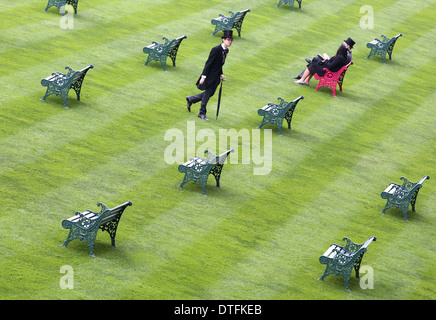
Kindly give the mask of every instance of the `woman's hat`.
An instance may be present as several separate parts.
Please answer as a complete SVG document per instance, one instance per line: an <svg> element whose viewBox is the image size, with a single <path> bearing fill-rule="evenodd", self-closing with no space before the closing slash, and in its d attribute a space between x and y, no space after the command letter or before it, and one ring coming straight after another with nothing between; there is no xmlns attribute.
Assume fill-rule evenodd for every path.
<svg viewBox="0 0 436 320"><path fill-rule="evenodd" d="M348 44L350 47L350 48L354 48L353 47L355 43L355 41L353 41L349 36L347 40L344 40L344 42Z"/></svg>
<svg viewBox="0 0 436 320"><path fill-rule="evenodd" d="M223 31L224 33L222 37L223 38L229 38L233 39L233 31L231 30L225 30Z"/></svg>

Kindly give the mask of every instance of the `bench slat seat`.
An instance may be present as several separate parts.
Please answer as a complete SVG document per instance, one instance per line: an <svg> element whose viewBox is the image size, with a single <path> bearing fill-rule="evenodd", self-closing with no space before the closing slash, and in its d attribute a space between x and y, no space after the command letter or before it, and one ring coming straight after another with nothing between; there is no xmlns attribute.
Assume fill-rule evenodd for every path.
<svg viewBox="0 0 436 320"><path fill-rule="evenodd" d="M294 4L295 0L279 0L279 3L275 6L278 7L282 4L289 4L291 8L291 11L294 11ZM298 3L300 9L301 11L301 4L302 0L296 0Z"/></svg>
<svg viewBox="0 0 436 320"><path fill-rule="evenodd" d="M250 8L245 10L236 12L230 11L229 12L231 16L228 17L222 14L219 14L219 17L211 20L211 25L215 25L215 29L212 35L215 35L217 32L227 30L231 30L235 28L238 32L239 37L241 37L241 32L242 24L246 14L250 12Z"/></svg>
<svg viewBox="0 0 436 320"><path fill-rule="evenodd" d="M53 6L59 9L60 9L66 5L67 4L71 5L74 9L76 15L77 13L78 0L48 0L48 2L46 8L43 10L46 11L51 7ZM62 15L64 15L64 12L62 12Z"/></svg>
<svg viewBox="0 0 436 320"><path fill-rule="evenodd" d="M324 76L321 77L317 74L314 75L315 79L319 80L319 82L315 90L317 90L321 87L325 86L331 88L333 95L333 97L336 97L336 88L339 84L340 91L343 91L342 86L346 71L348 70L349 66L353 64L352 60L351 62L344 66L339 70L336 72L331 72L329 69L325 68L323 69L325 72Z"/></svg>
<svg viewBox="0 0 436 320"><path fill-rule="evenodd" d="M77 100L80 101L80 94L82 85L85 77L89 69L93 68L93 65L88 65L88 66L79 71L75 71L68 66L64 68L69 71L65 74L59 72L55 72L51 75L41 80L41 85L47 87L46 93L41 99L43 102L49 96L53 94L58 95L61 97L64 103L64 107L68 109L67 103L69 91L72 89L76 92Z"/></svg>
<svg viewBox="0 0 436 320"><path fill-rule="evenodd" d="M387 200L384 209L380 212L384 214L386 210L393 207L399 208L403 212L404 218L407 222L407 216L409 205L412 205L412 211L415 212L415 206L418 193L421 188L424 181L430 178L427 174L421 180L416 183L410 181L404 177L399 178L404 181L402 185L394 183L390 183L388 187L381 193L381 198Z"/></svg>
<svg viewBox="0 0 436 320"><path fill-rule="evenodd" d="M183 39L185 39L188 37L185 35L170 41L167 37L163 37L164 43L159 43L153 40L152 44L143 48L143 52L148 55L147 59L144 65L146 65L151 61L157 61L161 63L164 71L166 71L166 61L169 56L172 60L174 68L176 65L175 63L179 47Z"/></svg>
<svg viewBox="0 0 436 320"><path fill-rule="evenodd" d="M178 166L178 171L185 174L182 183L177 187L182 188L184 184L190 181L199 183L202 189L203 195L206 195L206 187L208 178L211 173L215 178L217 187L220 187L220 178L224 164L228 156L231 152L235 152L234 151L233 147L225 152L218 156L207 150L204 152L207 157L205 158L196 157L192 158L188 161Z"/></svg>
<svg viewBox="0 0 436 320"><path fill-rule="evenodd" d="M277 126L280 136L282 136L282 130L281 132L283 122L286 118L288 125L288 129L291 129L291 123L293 114L296 106L299 101L305 97L300 96L292 101L288 102L280 97L278 98L279 102L278 104L270 103L263 107L258 110L258 115L263 117L262 121L258 128L261 129L265 124L269 123Z"/></svg>
<svg viewBox="0 0 436 320"><path fill-rule="evenodd" d="M94 257L94 249L95 241L98 230L107 231L111 238L111 245L116 247L115 240L117 228L122 214L127 206L131 206L133 202L129 201L110 209L101 202L96 205L101 207L101 211L99 213L88 210L81 212L76 212L75 216L68 219L63 219L62 224L63 228L70 230L66 240L62 245L62 246L66 247L70 241L76 239L83 240L87 243L90 250L90 255Z"/></svg>
<svg viewBox="0 0 436 320"><path fill-rule="evenodd" d="M369 245L372 241L376 241L376 237L372 236L362 244L356 244L348 238L344 236L343 241L347 241L344 246L333 244L320 256L319 260L321 264L326 264L326 268L323 275L318 279L322 281L327 275L333 274L341 276L345 282L346 286L346 290L350 291L349 286L352 270L355 269L356 278L359 278L359 270L364 253L366 252Z"/></svg>
<svg viewBox="0 0 436 320"><path fill-rule="evenodd" d="M387 63L385 62L386 56L387 53L390 61L392 55L393 49L397 40L401 35L402 37L402 33L401 33L396 36L392 38L389 38L382 34L381 36L382 38L381 40L377 38L376 39L372 41L367 43L367 48L371 49L369 55L365 58L368 58L373 55L378 55L382 57L383 63Z"/></svg>

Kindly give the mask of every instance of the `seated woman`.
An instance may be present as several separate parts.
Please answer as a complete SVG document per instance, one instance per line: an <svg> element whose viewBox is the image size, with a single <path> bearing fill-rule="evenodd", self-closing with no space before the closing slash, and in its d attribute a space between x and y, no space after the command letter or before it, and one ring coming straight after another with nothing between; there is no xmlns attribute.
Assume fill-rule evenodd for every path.
<svg viewBox="0 0 436 320"><path fill-rule="evenodd" d="M346 47L342 44L338 49L335 55L329 59L325 59L319 55L313 58L311 63L307 67L304 72L300 80L294 82L296 83L305 85L309 85L309 83L314 74L317 74L322 77L325 73L323 69L326 68L333 72L339 71L341 68L347 64L347 55L348 51Z"/></svg>

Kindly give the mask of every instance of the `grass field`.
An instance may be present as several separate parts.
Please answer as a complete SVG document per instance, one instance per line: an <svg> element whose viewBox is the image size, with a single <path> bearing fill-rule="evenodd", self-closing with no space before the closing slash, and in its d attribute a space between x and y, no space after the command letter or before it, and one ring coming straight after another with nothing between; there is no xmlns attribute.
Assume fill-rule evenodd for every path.
<svg viewBox="0 0 436 320"><path fill-rule="evenodd" d="M436 299L435 193L435 63L436 1L408 1L306 0L292 12L287 4L276 8L277 0L197 1L100 0L79 2L73 29L62 29L60 11L53 7L44 13L45 0L2 0L0 10L0 122L0 299L264 299L268 300L307 299L428 299ZM204 197L198 184L189 183L177 189L184 176L177 171L178 163L168 164L163 157L170 142L164 139L166 131L179 129L185 137L185 160L205 150L200 132L218 133L220 129L248 130L251 140L260 133L262 147L267 143L267 133L272 129L272 166L270 174L255 175L253 169L261 165L242 163L243 142L236 146L219 141L227 147L239 147L239 152L231 155L234 163L225 164L219 189L211 178ZM235 38L223 70L228 80L224 83L220 117L215 119L217 95L208 104L209 123L197 118L199 105L194 105L192 114L186 111L185 96L197 93L195 83L212 46L221 42L220 33L213 37L210 20L220 14L251 8L244 21L241 38ZM98 201L112 207L129 200L134 204L124 212L117 232L117 248L111 248L109 235L98 232L93 259L85 242L75 240L65 248L60 246L69 234L60 223L77 211L98 210ZM325 52L332 56L345 38L354 38L353 63L345 78L343 90L336 99L326 87L315 92L316 80L308 87L295 84L292 79L305 65L304 58ZM376 236L361 264L373 268L374 289L362 289L353 272L348 293L341 278L333 275L318 281L324 270L318 259L332 242L341 244L343 236L361 244L371 236ZM385 202L379 195L391 181L399 183L401 175L416 183L425 175L430 176L419 193L415 214L409 210L409 221L404 221L400 210L394 208L381 215ZM69 66L76 70L93 63L83 83L80 103L72 90L66 110L60 97L53 95L40 102L45 92L40 80ZM303 95L295 111L291 131L284 127L282 137L273 126L256 129L261 120L256 111L281 96L288 101ZM175 68L168 60L166 73L157 61L144 66L146 56L141 49L164 36L172 38L187 35L180 47ZM402 33L395 46L391 60L384 64L378 55L365 60L369 52L366 43L383 34L389 37ZM61 289L62 265L74 269L74 289ZM373 27L362 28L363 5L373 8ZM196 147L188 146L187 134L197 134Z"/></svg>

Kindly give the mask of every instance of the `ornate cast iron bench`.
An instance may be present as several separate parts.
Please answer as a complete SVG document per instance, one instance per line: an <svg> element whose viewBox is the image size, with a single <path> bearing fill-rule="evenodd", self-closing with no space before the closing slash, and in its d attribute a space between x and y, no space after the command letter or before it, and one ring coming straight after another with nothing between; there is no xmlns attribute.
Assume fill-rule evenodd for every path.
<svg viewBox="0 0 436 320"><path fill-rule="evenodd" d="M368 43L367 42L367 47L370 48L370 52L368 56L365 58L368 58L373 55L379 55L383 58L383 63L385 63L386 54L390 55L389 56L389 60L392 60L391 57L394 46L397 40L402 35L401 33L391 39L383 35L380 36L384 39L381 40L376 38L376 39Z"/></svg>
<svg viewBox="0 0 436 320"><path fill-rule="evenodd" d="M66 5L67 4L73 6L76 15L77 13L78 0L48 0L48 2L46 8L43 10L46 11L51 7L54 6L59 9L60 9ZM64 12L62 12L62 15L64 15Z"/></svg>
<svg viewBox="0 0 436 320"><path fill-rule="evenodd" d="M294 11L294 4L295 0L284 0L280 0L277 6L275 7L279 7L282 4L289 4L291 6L291 10ZM296 0L298 2L299 6L300 10L301 8L301 4L302 0Z"/></svg>
<svg viewBox="0 0 436 320"><path fill-rule="evenodd" d="M367 250L367 248L372 241L376 241L376 237L372 236L363 244L354 244L349 238L345 237L342 239L346 242L345 246L340 246L336 244L332 244L319 259L321 264L326 264L326 268L323 275L318 280L322 280L327 276L331 274L340 275L345 282L347 291L350 291L349 286L352 271L354 267L356 278L359 278L359 271L361 262L364 254Z"/></svg>
<svg viewBox="0 0 436 320"><path fill-rule="evenodd" d="M398 208L402 210L404 218L407 222L407 214L410 203L412 206L412 211L415 212L415 205L417 196L420 189L422 185L425 180L431 178L426 174L419 182L415 183L411 182L404 177L399 178L404 181L402 185L394 183L390 183L388 187L381 193L381 199L388 199L385 206L381 213L383 213L388 209L392 207Z"/></svg>
<svg viewBox="0 0 436 320"><path fill-rule="evenodd" d="M64 102L64 107L67 108L67 102L69 91L70 89L74 89L77 96L77 100L81 101L80 100L80 93L83 81L86 74L89 69L94 67L90 65L79 71L75 71L69 67L65 67L65 69L68 69L68 73L64 74L57 72L46 78L41 80L41 86L48 86L45 94L41 100L44 101L50 94L60 95Z"/></svg>
<svg viewBox="0 0 436 320"><path fill-rule="evenodd" d="M180 173L185 173L182 183L177 187L182 188L187 182L191 181L199 183L202 189L203 195L206 195L206 191L207 179L211 173L215 178L217 187L220 187L220 178L223 167L226 160L230 152L234 152L234 148L232 148L218 156L207 150L205 152L206 158L195 157L183 164L179 165L178 169Z"/></svg>
<svg viewBox="0 0 436 320"><path fill-rule="evenodd" d="M144 65L147 65L152 60L161 62L164 71L166 71L166 62L168 55L172 60L174 68L176 65L175 63L178 50L181 43L183 39L188 37L185 35L178 38L171 40L163 36L164 43L160 43L153 41L152 44L143 48L144 53L148 54L148 57Z"/></svg>
<svg viewBox="0 0 436 320"><path fill-rule="evenodd" d="M76 239L85 240L89 247L91 256L95 257L94 252L94 246L96 237L98 230L107 231L111 238L111 242L112 246L116 247L115 242L115 238L118 224L122 214L127 206L131 206L133 202L129 201L109 210L103 203L98 203L97 205L102 207L99 213L94 212L90 210L87 210L82 213L76 211L76 215L68 219L62 220L62 225L64 229L70 229L67 239L62 246L66 247L70 241Z"/></svg>
<svg viewBox="0 0 436 320"><path fill-rule="evenodd" d="M286 119L288 124L288 129L291 129L291 124L293 113L297 104L300 99L304 99L303 95L298 97L298 98L292 101L288 102L283 99L284 98L279 97L278 100L280 101L279 104L269 103L262 108L258 110L258 115L263 116L262 122L258 128L261 129L264 124L270 123L277 126L280 136L282 136L281 130L284 119Z"/></svg>
<svg viewBox="0 0 436 320"><path fill-rule="evenodd" d="M351 62L336 72L332 72L326 68L322 69L325 71L323 78L316 74L314 75L315 79L319 80L319 82L316 88L316 90L323 86L331 88L331 89L333 93L333 97L336 97L336 88L338 84L341 92L342 90L342 86L346 71L348 70L349 66L353 64L352 60Z"/></svg>
<svg viewBox="0 0 436 320"><path fill-rule="evenodd" d="M243 21L247 12L250 12L250 8L245 10L236 12L230 11L228 12L232 15L229 17L222 15L224 14L219 14L219 17L211 20L211 25L215 25L215 29L212 35L215 35L217 32L227 30L232 30L233 28L237 29L239 37L241 37L241 30Z"/></svg>

